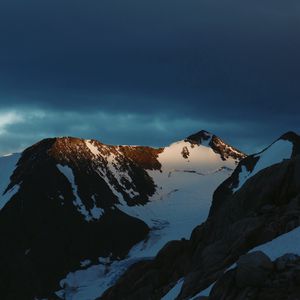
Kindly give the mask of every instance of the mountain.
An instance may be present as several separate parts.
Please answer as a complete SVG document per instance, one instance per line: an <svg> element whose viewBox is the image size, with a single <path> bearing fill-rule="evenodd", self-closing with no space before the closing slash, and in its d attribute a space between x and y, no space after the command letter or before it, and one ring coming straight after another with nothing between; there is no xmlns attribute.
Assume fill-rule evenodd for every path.
<svg viewBox="0 0 300 300"><path fill-rule="evenodd" d="M0 158L0 186L2 193L0 200L0 234L2 242L0 249L0 298L5 300L60 299L86 300L99 298L105 290L113 285L130 266L138 261L145 262L152 260L162 247L171 240L188 239L193 228L205 220L210 208L212 195L217 186L230 176L238 163L246 156L214 135L202 130L192 136L163 148L156 148L137 146L113 146L104 144L94 140L86 140L70 137L45 139L27 149L22 153Z"/></svg>
<svg viewBox="0 0 300 300"><path fill-rule="evenodd" d="M237 299L299 299L298 270L300 249L298 244L300 219L300 184L299 180L300 170L300 136L290 132L282 136L262 152L245 157L238 165L233 174L218 187L214 193L212 205L207 220L194 229L189 240L178 240L167 243L154 259L137 263L127 270L114 286L107 290L100 299L104 300L119 299L129 300L148 299L179 300L188 299L192 300L205 299Z"/></svg>

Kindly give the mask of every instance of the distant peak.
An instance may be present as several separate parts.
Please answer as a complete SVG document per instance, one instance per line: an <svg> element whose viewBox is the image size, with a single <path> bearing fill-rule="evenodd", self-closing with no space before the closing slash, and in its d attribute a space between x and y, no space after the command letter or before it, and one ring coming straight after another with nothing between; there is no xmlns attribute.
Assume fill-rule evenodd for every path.
<svg viewBox="0 0 300 300"><path fill-rule="evenodd" d="M247 156L246 155L246 154L231 146L226 143L218 137L215 135L205 130L201 130L201 131L191 135L186 138L186 141L200 145L209 147L215 152L219 154L224 161L230 157L237 160L240 160Z"/></svg>

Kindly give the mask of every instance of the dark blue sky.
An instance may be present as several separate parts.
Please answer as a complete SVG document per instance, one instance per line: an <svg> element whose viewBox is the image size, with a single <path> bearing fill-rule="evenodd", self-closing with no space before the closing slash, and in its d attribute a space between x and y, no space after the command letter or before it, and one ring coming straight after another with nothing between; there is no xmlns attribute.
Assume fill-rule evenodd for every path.
<svg viewBox="0 0 300 300"><path fill-rule="evenodd" d="M300 37L300 0L180 0L26 0L0 0L0 153L17 151L44 137L70 135L98 139L106 143L164 145L201 129L212 131L233 145L249 152L256 151L289 129L300 133Z"/></svg>

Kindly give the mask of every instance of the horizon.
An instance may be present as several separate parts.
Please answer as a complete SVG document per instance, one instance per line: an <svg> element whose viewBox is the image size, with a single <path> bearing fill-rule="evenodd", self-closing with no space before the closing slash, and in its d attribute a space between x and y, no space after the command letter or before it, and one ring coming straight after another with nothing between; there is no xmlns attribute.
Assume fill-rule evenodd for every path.
<svg viewBox="0 0 300 300"><path fill-rule="evenodd" d="M41 141L46 139L65 138L76 138L84 140L95 140L104 144L114 146L147 146L155 148L166 147L167 147L175 143L185 140L188 136L196 133L200 131L195 131L186 136L169 142L169 143L163 145L159 145L137 144L126 144L114 143L116 144L109 143L105 143L105 141L94 138L85 138L74 136L54 136L46 137L36 141L29 145L14 152L0 153L0 157L7 157L15 154L19 154L21 153L28 148L37 143ZM205 130L201 130L216 136L222 140L224 142L230 146L234 147L235 148L246 155L257 154L264 150L283 135L292 131L288 131L280 135L272 141L263 145L260 147L256 147L256 149L255 150L251 152L247 152L233 144L227 142L227 140L226 140L212 132ZM291 132L296 133L298 136L299 134L293 131Z"/></svg>

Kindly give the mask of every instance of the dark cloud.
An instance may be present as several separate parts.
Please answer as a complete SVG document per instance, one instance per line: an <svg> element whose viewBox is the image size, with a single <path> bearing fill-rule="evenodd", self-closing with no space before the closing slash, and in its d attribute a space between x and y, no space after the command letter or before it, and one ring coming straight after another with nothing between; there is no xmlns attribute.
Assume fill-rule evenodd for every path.
<svg viewBox="0 0 300 300"><path fill-rule="evenodd" d="M0 107L3 116L13 112L20 118L3 122L4 131L0 132L1 152L17 150L43 137L57 135L72 135L97 138L109 143L164 144L204 127L214 132L247 151L252 151L268 143L283 132L289 130L300 131L299 119L300 75L300 1L259 0L248 1L228 0L143 0L87 0L44 0L3 0L0 4Z"/></svg>

